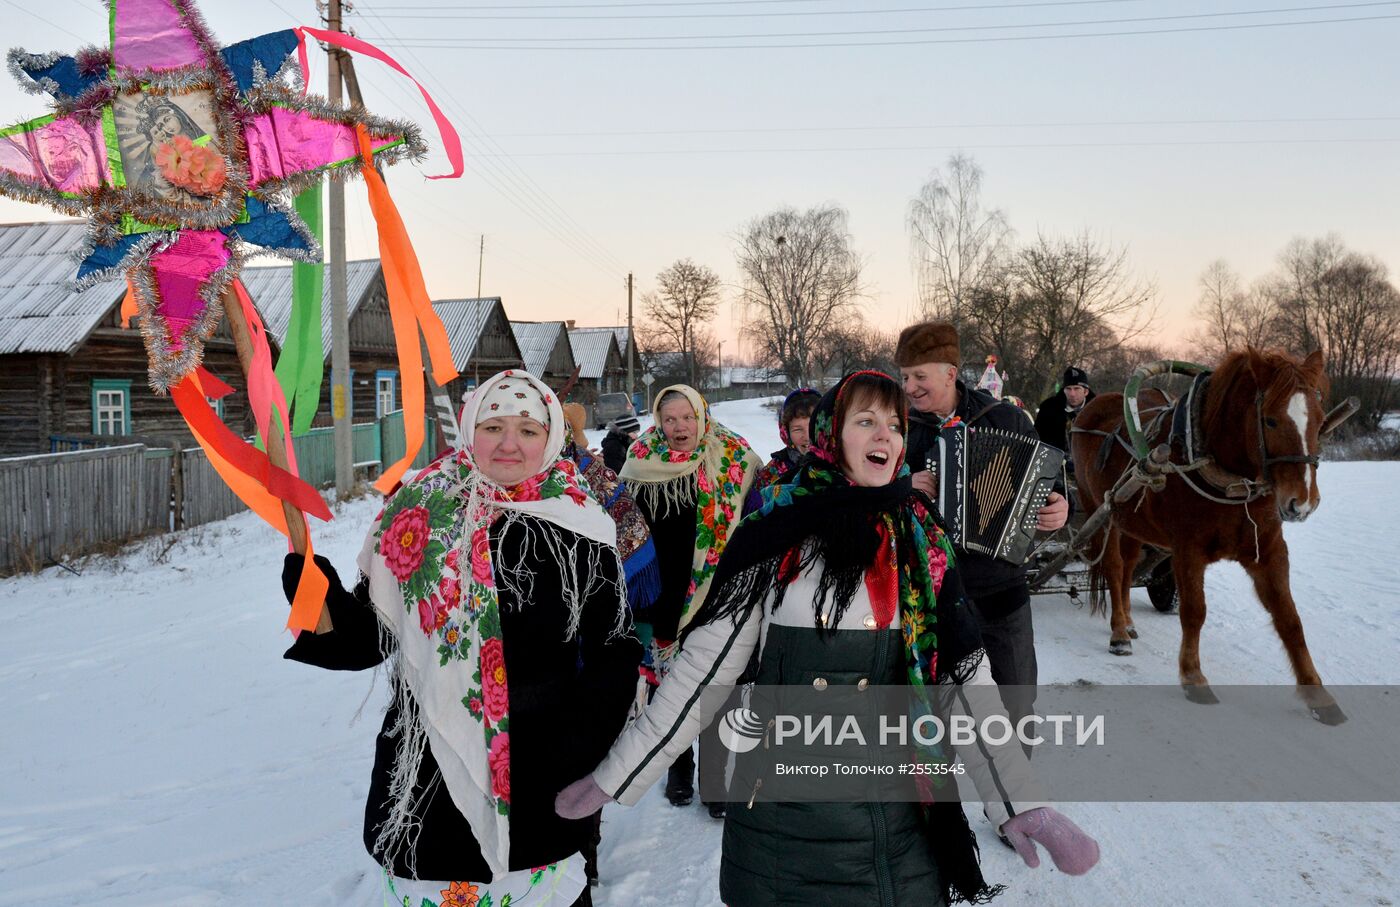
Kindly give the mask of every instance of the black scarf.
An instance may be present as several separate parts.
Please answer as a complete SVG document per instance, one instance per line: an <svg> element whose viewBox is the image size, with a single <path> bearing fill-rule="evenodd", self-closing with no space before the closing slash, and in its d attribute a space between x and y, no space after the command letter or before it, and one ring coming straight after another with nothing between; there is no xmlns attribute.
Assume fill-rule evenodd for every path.
<svg viewBox="0 0 1400 907"><path fill-rule="evenodd" d="M762 604L773 589L772 612L782 606L788 585L820 558L823 567L812 606L814 628L824 635L839 624L880 550L882 524L895 543L897 569L915 588L922 578L925 591L936 592L932 613L937 653L930 681L966 682L972 676L983 655L979 628L965 601L952 557L948 557L940 588L932 590L928 564L919 557L918 536L936 540L942 533L928 499L914 488L905 466L895 480L882 487L854 486L839 467L837 407L850 374L824 395L812 417L813 445L786 482L763 489L763 506L740 523L719 562L709 597L681 636L681 647L694 628L727 618L732 621ZM979 868L977 842L959 802L939 799L923 808L932 853L938 866L947 902L985 903L1003 889L986 885ZM831 599L829 624L821 621Z"/></svg>

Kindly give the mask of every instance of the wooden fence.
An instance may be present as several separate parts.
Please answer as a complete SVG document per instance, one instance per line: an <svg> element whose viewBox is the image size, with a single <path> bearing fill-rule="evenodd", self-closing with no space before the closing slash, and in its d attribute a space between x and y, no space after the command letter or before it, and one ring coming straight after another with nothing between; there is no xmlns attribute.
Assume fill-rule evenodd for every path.
<svg viewBox="0 0 1400 907"><path fill-rule="evenodd" d="M170 529L171 451L150 451L141 444L0 460L0 571L7 573L91 551L107 543L119 543Z"/></svg>
<svg viewBox="0 0 1400 907"><path fill-rule="evenodd" d="M55 562L149 535L214 522L247 509L224 483L201 448L153 447L161 441L143 438L145 442L0 460L0 575ZM374 474L404 454L403 415L399 410L373 422L353 426L353 458L364 474ZM317 428L292 440L300 476L316 488L334 483L334 429ZM412 464L417 469L433 460L437 427L430 417L425 428L425 443ZM63 447L105 442L113 439L61 438Z"/></svg>

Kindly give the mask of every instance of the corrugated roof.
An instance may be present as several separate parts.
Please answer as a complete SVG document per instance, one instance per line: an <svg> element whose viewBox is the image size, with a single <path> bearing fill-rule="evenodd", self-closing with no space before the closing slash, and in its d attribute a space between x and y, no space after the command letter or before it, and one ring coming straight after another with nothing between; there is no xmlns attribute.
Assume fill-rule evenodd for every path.
<svg viewBox="0 0 1400 907"><path fill-rule="evenodd" d="M616 348L615 336L610 329L574 329L569 331L570 340L576 360L580 368L579 377L583 379L602 379L606 367L609 351ZM622 358L619 353L618 361Z"/></svg>
<svg viewBox="0 0 1400 907"><path fill-rule="evenodd" d="M285 342L291 315L292 303L292 265L245 268L241 274L241 280L262 315L268 330L280 345ZM348 316L352 318L381 272L379 259L347 261L347 292ZM329 357L331 349L331 280L328 272L323 279L322 320L322 348Z"/></svg>
<svg viewBox="0 0 1400 907"><path fill-rule="evenodd" d="M478 341L493 310L502 304L499 297L435 300L432 304L443 323L448 335L454 366L460 370L465 369L474 355Z"/></svg>
<svg viewBox="0 0 1400 907"><path fill-rule="evenodd" d="M63 221L42 223L0 225L0 354L25 353L72 353L126 293L125 281L108 281L76 294L73 288L78 266L74 256L82 246L88 228L84 222Z"/></svg>
<svg viewBox="0 0 1400 907"><path fill-rule="evenodd" d="M578 327L571 329L571 334L575 332L613 332L621 357L625 360L630 330L625 324L621 326L585 327Z"/></svg>
<svg viewBox="0 0 1400 907"><path fill-rule="evenodd" d="M536 376L543 376L548 368L550 358L558 340L560 332L566 329L563 321L537 322L527 322L511 321L510 325L520 349L525 370Z"/></svg>

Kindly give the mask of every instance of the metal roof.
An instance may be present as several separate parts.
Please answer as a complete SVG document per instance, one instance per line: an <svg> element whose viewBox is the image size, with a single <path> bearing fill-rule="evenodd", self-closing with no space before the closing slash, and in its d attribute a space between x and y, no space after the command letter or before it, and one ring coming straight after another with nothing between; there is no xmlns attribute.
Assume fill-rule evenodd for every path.
<svg viewBox="0 0 1400 907"><path fill-rule="evenodd" d="M611 329L573 329L569 331L570 342L574 351L575 359L580 368L579 375L580 379L601 379L607 366L609 350L617 348L615 336ZM620 352L617 361L623 360Z"/></svg>
<svg viewBox="0 0 1400 907"><path fill-rule="evenodd" d="M72 353L125 295L126 285L122 280L104 282L79 293L72 290L78 267L76 256L84 244L88 226L82 222L62 221L55 222L0 225L0 354L29 353Z"/></svg>
<svg viewBox="0 0 1400 907"><path fill-rule="evenodd" d="M479 339L494 309L502 306L500 297L434 300L432 304L435 312L439 315L448 335L454 366L460 370L467 368L475 353Z"/></svg>
<svg viewBox="0 0 1400 907"><path fill-rule="evenodd" d="M240 278L263 318L268 331L280 345L285 342L292 310L292 265L267 267L248 267L241 272ZM376 259L350 261L346 262L348 318L352 318L381 273L380 261ZM331 278L326 274L323 279L322 304L322 349L327 357L331 351Z"/></svg>
<svg viewBox="0 0 1400 907"><path fill-rule="evenodd" d="M576 332L612 332L621 356L625 363L629 335L630 331L626 325L620 326L610 326L576 327L571 329L571 335Z"/></svg>
<svg viewBox="0 0 1400 907"><path fill-rule="evenodd" d="M542 377L548 368L550 359L559 338L560 332L566 330L563 321L534 322L510 321L510 325L520 350L525 370L535 376Z"/></svg>

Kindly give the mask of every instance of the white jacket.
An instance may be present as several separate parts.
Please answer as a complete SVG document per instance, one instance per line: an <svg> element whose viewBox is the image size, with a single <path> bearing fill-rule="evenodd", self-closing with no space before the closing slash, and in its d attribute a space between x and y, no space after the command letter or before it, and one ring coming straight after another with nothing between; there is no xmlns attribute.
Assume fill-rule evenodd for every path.
<svg viewBox="0 0 1400 907"><path fill-rule="evenodd" d="M771 592L762 605L740 616L736 623L725 619L692 630L645 711L623 732L593 775L602 790L622 805L633 806L682 752L686 750L713 718L748 663L756 647L764 645L768 624L812 628L812 604L823 564L819 559L791 584L777 613L770 613ZM996 828L1013 815L1045 804L1039 797L1010 799L1008 791L1037 791L1027 758L1014 740L996 747L982 745L959 748L958 754L982 801L987 816ZM970 714L978 722L994 712L1005 714L983 653L979 649L976 673L955 697L954 713ZM868 594L862 582L836 630L875 630L876 624Z"/></svg>

